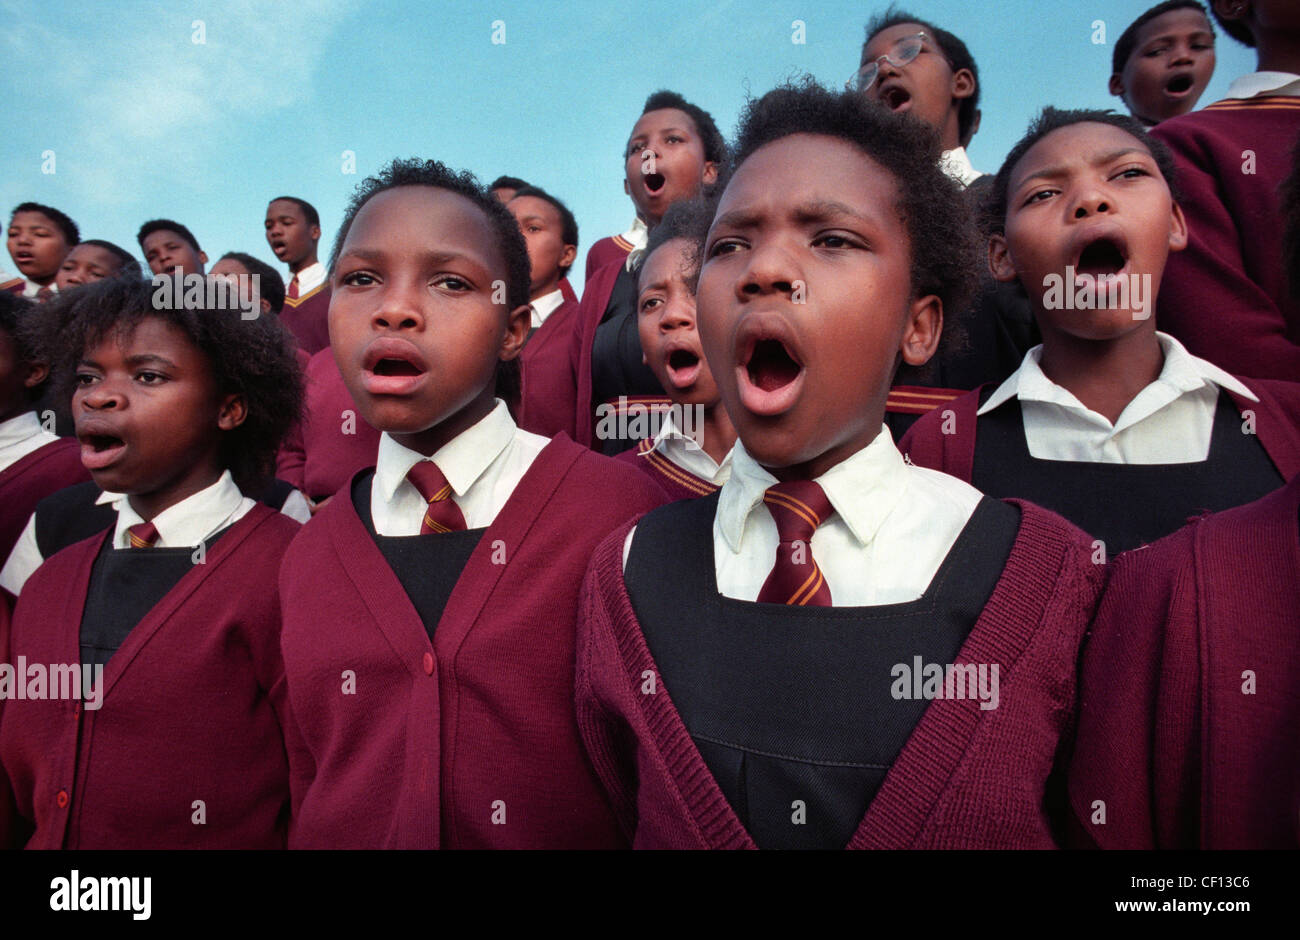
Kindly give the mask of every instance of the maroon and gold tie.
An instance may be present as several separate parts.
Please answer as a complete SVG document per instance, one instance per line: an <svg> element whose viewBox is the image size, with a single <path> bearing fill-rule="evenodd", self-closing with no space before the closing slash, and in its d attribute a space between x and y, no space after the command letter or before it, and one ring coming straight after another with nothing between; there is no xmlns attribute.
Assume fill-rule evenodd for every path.
<svg viewBox="0 0 1300 940"><path fill-rule="evenodd" d="M408 473L407 477L428 504L422 520L420 534L441 533L466 530L467 526L462 512L452 499L452 488L445 476L432 461L422 460L414 465Z"/></svg>
<svg viewBox="0 0 1300 940"><path fill-rule="evenodd" d="M297 299L299 295L298 276L295 274L291 279L287 291L287 299Z"/></svg>
<svg viewBox="0 0 1300 940"><path fill-rule="evenodd" d="M765 490L764 501L777 526L779 540L774 567L765 581L757 598L758 602L793 605L832 606L830 590L820 569L812 555L811 540L816 528L834 512L833 508L820 485L812 481L792 481L778 484Z"/></svg>
<svg viewBox="0 0 1300 940"><path fill-rule="evenodd" d="M145 548L152 547L160 535L152 522L143 522L127 527L129 547L134 548Z"/></svg>
<svg viewBox="0 0 1300 940"><path fill-rule="evenodd" d="M53 298L55 294L55 290L47 285L39 288L35 296L38 303L43 303L48 301Z"/></svg>

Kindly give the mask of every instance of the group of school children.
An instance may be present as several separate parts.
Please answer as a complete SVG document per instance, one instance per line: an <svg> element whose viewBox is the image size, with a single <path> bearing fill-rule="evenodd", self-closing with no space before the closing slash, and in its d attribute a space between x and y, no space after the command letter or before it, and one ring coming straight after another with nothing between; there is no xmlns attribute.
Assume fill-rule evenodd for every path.
<svg viewBox="0 0 1300 940"><path fill-rule="evenodd" d="M265 237L291 279L246 253L225 254L205 277L260 280L258 316L202 296L160 305L157 279L205 273L207 257L184 224L159 218L139 229L150 281L128 250L80 235L64 212L31 202L16 207L7 234L17 276L0 296L0 847L45 848L1298 848L1300 833L1300 5L1280 0L1170 0L1140 16L1116 43L1111 90L1131 112L1044 109L993 176L976 172L964 150L979 127L980 73L957 36L894 7L869 22L859 67L843 90L792 81L749 102L729 143L706 111L668 90L649 96L623 151L635 224L591 247L580 301L566 279L578 253L577 221L558 197L510 176L487 186L434 160L396 159L356 189L324 263L318 212L297 196L268 203ZM1226 100L1192 111L1214 68L1215 25L1258 51L1258 71L1234 80Z"/></svg>

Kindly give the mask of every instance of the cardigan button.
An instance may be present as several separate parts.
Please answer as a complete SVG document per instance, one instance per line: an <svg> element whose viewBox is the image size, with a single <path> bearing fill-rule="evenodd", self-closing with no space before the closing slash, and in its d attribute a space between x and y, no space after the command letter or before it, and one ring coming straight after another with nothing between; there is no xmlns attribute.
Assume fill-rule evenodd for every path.
<svg viewBox="0 0 1300 940"><path fill-rule="evenodd" d="M432 676L434 671L434 660L432 654L426 651L423 656L423 667L426 675Z"/></svg>
<svg viewBox="0 0 1300 940"><path fill-rule="evenodd" d="M60 790L56 797L56 801L58 808L62 809L67 807L69 802L69 796L66 790Z"/></svg>

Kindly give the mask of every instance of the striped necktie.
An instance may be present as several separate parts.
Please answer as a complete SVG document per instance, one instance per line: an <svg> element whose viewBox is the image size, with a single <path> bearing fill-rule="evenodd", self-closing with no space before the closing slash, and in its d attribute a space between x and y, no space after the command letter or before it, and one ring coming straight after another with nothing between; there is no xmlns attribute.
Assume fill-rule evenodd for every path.
<svg viewBox="0 0 1300 940"><path fill-rule="evenodd" d="M298 275L295 274L291 279L287 291L287 299L297 299L299 295Z"/></svg>
<svg viewBox="0 0 1300 940"><path fill-rule="evenodd" d="M127 527L129 548L145 548L152 547L160 535L152 522L143 522Z"/></svg>
<svg viewBox="0 0 1300 940"><path fill-rule="evenodd" d="M35 296L38 303L43 303L48 301L53 298L55 294L55 290L47 285L39 288Z"/></svg>
<svg viewBox="0 0 1300 940"><path fill-rule="evenodd" d="M467 530L466 522L460 509L452 499L452 487L440 469L431 460L422 460L414 465L408 473L407 477L428 504L422 519L420 534L441 533Z"/></svg>
<svg viewBox="0 0 1300 940"><path fill-rule="evenodd" d="M779 540L774 567L765 581L757 598L758 602L793 605L832 606L830 589L812 554L811 539L817 527L835 511L820 485L812 481L801 480L780 483L766 490L764 501L777 526Z"/></svg>

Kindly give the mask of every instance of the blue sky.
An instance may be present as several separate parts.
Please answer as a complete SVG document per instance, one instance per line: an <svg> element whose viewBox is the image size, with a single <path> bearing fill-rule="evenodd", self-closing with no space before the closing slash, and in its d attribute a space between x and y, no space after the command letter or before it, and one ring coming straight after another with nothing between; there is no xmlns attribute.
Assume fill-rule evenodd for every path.
<svg viewBox="0 0 1300 940"><path fill-rule="evenodd" d="M84 237L106 238L135 251L134 232L149 217L172 217L192 228L211 260L229 250L246 251L277 265L261 233L265 204L284 192L315 203L322 216L324 257L355 183L394 156L432 157L475 172L484 183L506 172L542 186L566 201L580 222L580 259L594 239L626 229L633 211L622 191L621 149L648 93L671 87L711 112L729 137L745 100L802 71L840 86L856 68L866 20L888 3L814 0L683 0L662 4L543 0L424 2L346 0L80 3L0 0L0 80L8 130L0 138L0 209L31 199L60 207L77 221ZM983 121L970 152L977 168L992 172L1041 106L1120 106L1106 91L1113 43L1128 23L1155 0L996 0L910 0L901 6L964 38L981 68ZM1218 69L1201 105L1222 97L1232 77L1254 69L1253 53L1220 33ZM1093 44L1093 21L1106 22L1106 45ZM355 153L356 175L343 173L344 151ZM805 23L803 45L792 42L794 20ZM42 173L45 151L55 152L54 173ZM504 23L504 44L492 43L495 21Z"/></svg>

